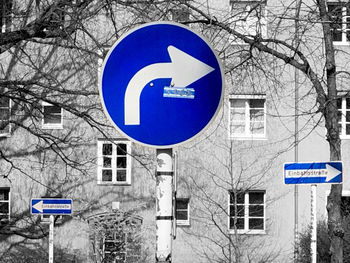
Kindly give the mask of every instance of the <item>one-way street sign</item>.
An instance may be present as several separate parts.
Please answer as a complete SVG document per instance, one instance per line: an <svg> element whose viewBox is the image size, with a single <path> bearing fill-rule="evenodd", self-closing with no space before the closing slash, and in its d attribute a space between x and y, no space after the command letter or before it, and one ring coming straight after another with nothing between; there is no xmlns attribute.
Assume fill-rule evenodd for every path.
<svg viewBox="0 0 350 263"><path fill-rule="evenodd" d="M72 212L72 200L70 199L54 199L43 198L39 199L32 199L31 202L31 213L34 214L59 215L66 214L71 214Z"/></svg>
<svg viewBox="0 0 350 263"><path fill-rule="evenodd" d="M337 162L330 162L308 163L284 163L284 178L285 184L310 184L333 183L342 183L343 167L343 163L339 161Z"/></svg>

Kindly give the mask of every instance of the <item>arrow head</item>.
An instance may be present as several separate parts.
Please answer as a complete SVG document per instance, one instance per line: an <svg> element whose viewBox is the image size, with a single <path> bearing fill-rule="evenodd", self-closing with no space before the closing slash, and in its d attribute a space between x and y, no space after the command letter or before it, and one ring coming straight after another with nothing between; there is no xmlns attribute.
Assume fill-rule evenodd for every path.
<svg viewBox="0 0 350 263"><path fill-rule="evenodd" d="M329 182L330 181L340 174L341 174L341 171L340 171L332 166L328 164L326 164L327 173L326 182Z"/></svg>
<svg viewBox="0 0 350 263"><path fill-rule="evenodd" d="M173 46L168 46L168 52L172 62L173 71L172 74L172 81L176 87L186 87L201 78L213 71L215 69L208 65Z"/></svg>
<svg viewBox="0 0 350 263"><path fill-rule="evenodd" d="M41 213L43 212L43 202L41 199L39 202L33 205L33 208L37 210Z"/></svg>

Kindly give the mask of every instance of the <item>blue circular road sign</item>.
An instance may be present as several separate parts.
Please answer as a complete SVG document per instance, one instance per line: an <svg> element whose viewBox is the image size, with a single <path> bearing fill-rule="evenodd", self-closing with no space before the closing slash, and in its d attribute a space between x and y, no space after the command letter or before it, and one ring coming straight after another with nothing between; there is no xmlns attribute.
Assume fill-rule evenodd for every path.
<svg viewBox="0 0 350 263"><path fill-rule="evenodd" d="M207 127L217 114L223 95L223 75L219 60L215 53L205 39L187 27L180 24L168 22L157 22L145 24L125 34L113 46L105 59L100 81L100 95L106 114L120 132L132 140L141 144L157 148L169 148L192 139Z"/></svg>

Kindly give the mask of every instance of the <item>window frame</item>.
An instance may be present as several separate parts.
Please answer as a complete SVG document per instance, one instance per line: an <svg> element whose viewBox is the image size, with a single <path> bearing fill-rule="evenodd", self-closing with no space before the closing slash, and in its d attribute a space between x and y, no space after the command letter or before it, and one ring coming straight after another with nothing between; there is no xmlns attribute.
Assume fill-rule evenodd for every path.
<svg viewBox="0 0 350 263"><path fill-rule="evenodd" d="M348 134L346 134L346 125L349 125L350 127L350 121L347 122L346 119L346 113L348 112L350 117L350 106L348 109L346 106L346 101L348 98L349 102L349 106L350 104L350 97L341 97L337 100L341 99L341 109L339 110L337 106L337 111L339 112L340 110L341 114L341 120L337 123L341 125L340 126L339 133L340 139L350 139L350 133Z"/></svg>
<svg viewBox="0 0 350 263"><path fill-rule="evenodd" d="M0 12L2 12L0 15L0 20L1 18L0 25L0 29L1 33L5 33L11 30L12 26L13 14L13 0L5 0L0 3L0 5L3 5L0 8Z"/></svg>
<svg viewBox="0 0 350 263"><path fill-rule="evenodd" d="M8 190L8 200L0 200L0 203L8 203L8 208L7 221L10 221L11 211L11 191L10 187L0 187L0 190ZM6 215L5 213L0 213L1 217L3 215L7 216ZM0 218L0 225L3 219ZM5 220L6 222L6 219Z"/></svg>
<svg viewBox="0 0 350 263"><path fill-rule="evenodd" d="M11 121L12 117L11 119L12 113L12 101L9 97L9 106L5 108L6 107L1 107L1 106L0 104L0 109L7 109L8 107L9 117L7 121L8 121L8 131L4 131L3 133L0 129L0 137L9 137L11 134L12 128Z"/></svg>
<svg viewBox="0 0 350 263"><path fill-rule="evenodd" d="M337 41L333 39L333 35L332 37L332 41L334 45L350 45L350 40L348 41L347 42L347 37L346 35L347 31L350 31L350 25L348 29L347 28L347 23L346 19L349 17L350 19L350 5L349 8L349 15L347 15L346 4L348 3L345 1L340 1L338 2L334 1L331 1L327 2L327 10L329 10L329 5L335 5L340 6L342 7L341 23L341 41ZM330 13L328 15L332 17ZM332 24L331 22L331 26L332 28ZM331 29L332 31L334 30L332 29Z"/></svg>
<svg viewBox="0 0 350 263"><path fill-rule="evenodd" d="M256 19L259 21L259 30L262 38L267 38L267 5L266 1L257 1L259 0L252 1L248 1L240 0L236 1L234 0L230 0L230 13L231 17L229 23L234 24L238 26L238 28L235 28L236 31L241 33L244 35L254 37L256 36L256 34L252 35L249 34L251 29L246 30L245 26L242 28L241 24L245 24L250 17L251 21L256 16L251 16L248 14L244 16L244 13L251 11L245 11L248 6L257 5L263 6L264 8L263 12L261 12L262 16ZM235 37L234 35L230 34L229 39L232 45L250 45ZM242 7L241 11L235 15L234 12L238 8L233 5L241 5ZM255 33L258 32L257 27L255 27ZM243 8L245 9L244 12ZM247 32L240 32L245 31ZM238 17L241 16L241 18Z"/></svg>
<svg viewBox="0 0 350 263"><path fill-rule="evenodd" d="M126 262L127 256L127 248L126 250L127 242L127 233L120 231L114 230L113 232L112 230L110 231L114 233L112 233L114 238L112 239L108 239L105 234L104 238L103 236L103 258L105 261L106 255L107 254L112 254L119 253L124 254L124 258L123 262ZM106 246L106 242L116 243L121 242L119 243L123 243L124 248L123 251L113 252L107 251L105 250ZM124 239L124 241L120 241L116 239L117 232L121 232L123 235L123 236L120 240Z"/></svg>
<svg viewBox="0 0 350 263"><path fill-rule="evenodd" d="M228 135L229 139L236 140L267 140L267 112L266 99L266 95L230 95L228 99L228 104L229 108L228 113L229 114L228 121ZM263 117L264 132L261 134L255 134L250 131L250 126L251 122L250 115L250 109L249 100L264 100ZM244 123L245 121L244 129L244 133L233 133L231 130L231 125L232 121L231 118L233 107L231 107L231 100L244 100Z"/></svg>
<svg viewBox="0 0 350 263"><path fill-rule="evenodd" d="M229 234L246 234L253 235L266 234L266 191L264 190L255 190L241 191L237 191L237 194L242 193L244 193L244 216L239 217L244 219L244 227L243 229L239 229L231 228L230 225L230 219L236 217L237 219L237 215L231 216L230 212L231 200L231 196L234 192L230 190L229 192L228 190L228 228ZM249 201L249 195L252 193L262 193L263 195L263 204L250 204ZM249 213L249 208L253 205L259 205L263 206L263 216L250 216ZM249 219L255 219L253 218L262 219L263 219L263 228L261 229L250 229L249 226ZM236 204L238 203L234 204L232 205L238 205Z"/></svg>
<svg viewBox="0 0 350 263"><path fill-rule="evenodd" d="M176 198L175 201L175 211L176 225L179 226L190 226L190 198ZM176 215L179 210L182 211L186 211L187 213L187 220L184 220L178 219ZM187 201L187 208L185 209L179 209L177 203L177 201L181 201L179 200L183 201Z"/></svg>
<svg viewBox="0 0 350 263"><path fill-rule="evenodd" d="M63 129L64 112L62 107L60 107L61 111L60 116L60 123L45 123L45 112L44 107L57 106L45 101L42 101L42 106L41 104L42 110L42 129Z"/></svg>
<svg viewBox="0 0 350 263"><path fill-rule="evenodd" d="M114 139L116 140L110 139L111 140L103 139L99 139L97 142L97 185L131 185L131 163L132 165L131 156L131 141L124 139ZM126 181L117 181L117 173L118 167L116 167L116 162L112 161L117 157L117 144L125 144L127 153L126 154ZM112 170L112 181L103 181L102 175L103 167L104 169L103 162L103 155L102 151L103 149L103 145L108 143L112 145L112 155L108 155L111 160L111 167L107 169Z"/></svg>

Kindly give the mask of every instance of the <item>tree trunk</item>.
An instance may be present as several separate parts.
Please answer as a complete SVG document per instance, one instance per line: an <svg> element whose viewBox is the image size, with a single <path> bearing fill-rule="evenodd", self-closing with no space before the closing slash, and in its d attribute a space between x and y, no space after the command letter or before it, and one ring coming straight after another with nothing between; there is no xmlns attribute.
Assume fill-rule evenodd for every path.
<svg viewBox="0 0 350 263"><path fill-rule="evenodd" d="M322 23L325 47L326 61L325 68L326 66L327 86L327 99L323 111L325 119L327 131L327 138L330 148L330 161L341 161L341 142L339 137L339 133L337 113L337 95L335 54L333 44L332 32L330 23L331 19L327 12L326 4L326 0L317 0L318 4ZM337 185L332 185L330 194L327 200L328 222L328 233L330 240L330 245L331 263L343 263L343 239L344 233L342 221L341 204L342 188L342 184Z"/></svg>

